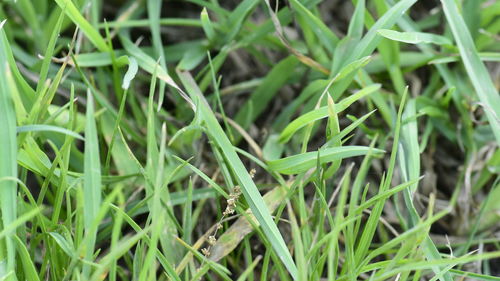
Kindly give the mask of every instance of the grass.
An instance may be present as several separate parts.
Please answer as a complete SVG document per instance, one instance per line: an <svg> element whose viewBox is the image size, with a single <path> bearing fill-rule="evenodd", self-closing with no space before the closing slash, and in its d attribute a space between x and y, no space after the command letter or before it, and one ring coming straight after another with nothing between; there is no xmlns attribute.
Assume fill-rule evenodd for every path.
<svg viewBox="0 0 500 281"><path fill-rule="evenodd" d="M498 92L500 5L494 1L442 1L434 7L416 0L290 1L285 4L265 0L223 1L64 0L46 1L17 0L0 3L0 242L0 280L402 280L500 280L499 202L495 200L500 193L500 97Z"/></svg>

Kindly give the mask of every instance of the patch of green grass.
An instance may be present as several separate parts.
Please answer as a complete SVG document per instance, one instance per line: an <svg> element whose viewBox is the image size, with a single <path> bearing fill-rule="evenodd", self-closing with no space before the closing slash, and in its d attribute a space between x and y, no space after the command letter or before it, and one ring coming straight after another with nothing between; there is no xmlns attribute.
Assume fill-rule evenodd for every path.
<svg viewBox="0 0 500 281"><path fill-rule="evenodd" d="M500 5L492 1L464 1L442 0L433 10L415 0L291 1L285 5L268 1L185 1L19 0L0 3L0 270L0 280L393 280L500 280L500 240L494 236L499 227L500 157L500 97L498 91Z"/></svg>

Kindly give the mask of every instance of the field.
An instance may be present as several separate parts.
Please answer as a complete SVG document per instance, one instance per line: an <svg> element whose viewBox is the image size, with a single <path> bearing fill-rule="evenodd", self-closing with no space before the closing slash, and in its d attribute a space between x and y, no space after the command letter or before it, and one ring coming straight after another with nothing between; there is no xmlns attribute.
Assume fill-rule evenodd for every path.
<svg viewBox="0 0 500 281"><path fill-rule="evenodd" d="M500 280L500 0L350 0L245 0L241 1L205 0L3 0L0 9L0 280L139 280L249 280L353 281L358 280Z"/></svg>

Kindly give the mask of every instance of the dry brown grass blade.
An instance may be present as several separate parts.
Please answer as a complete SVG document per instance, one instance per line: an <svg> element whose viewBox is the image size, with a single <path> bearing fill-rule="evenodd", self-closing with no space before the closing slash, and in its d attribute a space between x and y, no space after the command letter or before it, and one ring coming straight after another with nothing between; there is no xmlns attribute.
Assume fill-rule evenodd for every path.
<svg viewBox="0 0 500 281"><path fill-rule="evenodd" d="M214 261L218 261L233 251L245 237L247 235L253 231L253 225L258 226L258 222L249 209L248 209L245 216L241 216L234 224L219 237L211 249L209 259ZM263 198L270 212L273 212L285 198L289 187L287 186L276 186L276 187L264 195ZM201 248L209 236L213 233L217 226L218 225L214 225L192 245L192 248L197 250ZM193 254L189 251L176 268L176 272L180 274L193 258ZM232 219L234 217L228 217L226 220Z"/></svg>
<svg viewBox="0 0 500 281"><path fill-rule="evenodd" d="M214 261L218 261L233 251L244 238L247 235L253 231L253 225L258 226L258 222L249 209L248 209L245 215L241 217L218 238L216 244L211 248L211 252L209 259ZM268 208L271 213L282 203L286 196L289 186L278 186L265 194L263 198Z"/></svg>

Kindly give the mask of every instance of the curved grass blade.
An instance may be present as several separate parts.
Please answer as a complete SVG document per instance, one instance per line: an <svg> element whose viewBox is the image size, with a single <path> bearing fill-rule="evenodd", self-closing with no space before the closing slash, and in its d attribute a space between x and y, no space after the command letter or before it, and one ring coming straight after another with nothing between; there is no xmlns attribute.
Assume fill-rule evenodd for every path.
<svg viewBox="0 0 500 281"><path fill-rule="evenodd" d="M124 76L122 84L122 89L127 90L130 86L131 81L134 79L138 71L138 64L135 58L131 57L128 58L129 63L129 67L127 71Z"/></svg>
<svg viewBox="0 0 500 281"><path fill-rule="evenodd" d="M35 92L27 82L21 73L17 65L13 52L14 46L11 47L8 42L7 37L2 27L6 21L5 19L4 21L0 22L0 49L9 65L11 74L15 83L19 89L22 101L25 103L27 108L31 108L33 103L36 98Z"/></svg>
<svg viewBox="0 0 500 281"><path fill-rule="evenodd" d="M7 225L0 230L0 240L5 238L6 237L14 237L13 235L16 228L26 223L31 219L36 216L42 211L42 207L36 207L21 215L14 220L13 220ZM0 183L3 182L17 182L17 180L13 180L9 178L2 178L1 180L0 178Z"/></svg>
<svg viewBox="0 0 500 281"><path fill-rule="evenodd" d="M318 109L309 112L299 117L290 123L283 131L280 136L280 142L287 142L292 136L296 132L300 129L312 122L325 118L329 116L328 108L329 107L325 106ZM375 84L364 88L361 90L350 96L349 96L341 101L335 106L335 110L337 114L348 108L351 104L367 95L368 95L376 91L380 88L380 84Z"/></svg>
<svg viewBox="0 0 500 281"><path fill-rule="evenodd" d="M74 247L71 242L70 242L64 237L60 234L56 232L51 232L49 233L48 233L54 240L64 253L68 255L68 257L74 257L76 253L75 252Z"/></svg>
<svg viewBox="0 0 500 281"><path fill-rule="evenodd" d="M372 149L368 147L358 146L345 146L341 147L336 147L328 148L317 151L304 153L292 156L277 160L269 161L268 164L269 169L275 171L285 174L297 174L308 170L317 166L318 160L320 164L322 164L350 157L365 155L371 151L371 153L383 153L383 150L376 149Z"/></svg>
<svg viewBox="0 0 500 281"><path fill-rule="evenodd" d="M166 69L157 64L155 60L148 55L142 50L138 47L123 33L121 33L120 36L121 42L126 51L137 60L138 65L144 70L149 73L152 74L156 73L157 77L161 80L169 85L179 91L180 95L189 103L192 108L196 108L194 104L189 98L175 82L168 73Z"/></svg>
<svg viewBox="0 0 500 281"><path fill-rule="evenodd" d="M71 136L75 138L80 140L84 140L84 138L80 135L79 134L69 130L65 128L63 128L56 126L39 124L41 125L30 125L20 126L16 128L16 132L18 133L29 132L55 132Z"/></svg>
<svg viewBox="0 0 500 281"><path fill-rule="evenodd" d="M384 37L396 41L412 44L416 44L427 43L439 45L443 46L444 45L452 45L452 41L446 37L434 34L421 32L400 32L392 30L386 29L382 29L377 32Z"/></svg>

